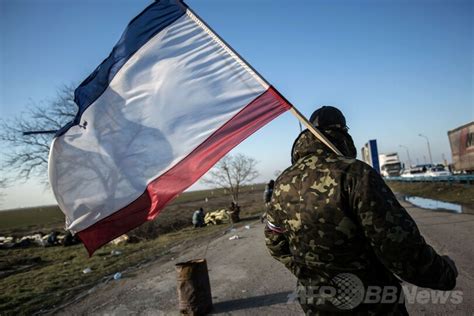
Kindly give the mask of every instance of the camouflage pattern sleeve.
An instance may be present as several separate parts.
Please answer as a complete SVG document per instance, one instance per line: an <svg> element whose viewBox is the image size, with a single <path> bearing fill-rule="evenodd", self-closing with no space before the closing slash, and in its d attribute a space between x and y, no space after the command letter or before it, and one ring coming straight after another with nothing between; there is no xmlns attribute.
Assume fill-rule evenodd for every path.
<svg viewBox="0 0 474 316"><path fill-rule="evenodd" d="M290 251L289 244L288 240L284 233L283 225L279 219L277 212L279 212L273 207L274 201L272 198L272 203L269 208L267 212L267 222L264 230L265 238L265 242L271 256L285 265L286 268L296 275L297 271L297 268L293 259L293 256Z"/></svg>
<svg viewBox="0 0 474 316"><path fill-rule="evenodd" d="M365 234L369 241L371 246L379 260L390 270L403 279L413 284L434 289L447 290L453 289L456 283L457 271L454 264L449 258L438 255L434 249L426 243L419 231L415 222L407 212L399 203L380 175L371 168L365 168L362 179L357 179L351 199L352 206L355 211Z"/></svg>

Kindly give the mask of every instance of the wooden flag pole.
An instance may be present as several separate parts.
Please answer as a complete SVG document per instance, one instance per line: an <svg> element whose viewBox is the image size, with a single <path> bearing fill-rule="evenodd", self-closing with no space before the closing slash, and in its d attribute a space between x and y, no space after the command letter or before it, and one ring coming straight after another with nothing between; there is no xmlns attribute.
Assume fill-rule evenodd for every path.
<svg viewBox="0 0 474 316"><path fill-rule="evenodd" d="M299 110L295 107L276 89L273 90L290 106L290 107L289 111L307 128L311 131L311 133L330 149L339 156L343 156L343 155L332 142L323 135L318 129L313 126Z"/></svg>
<svg viewBox="0 0 474 316"><path fill-rule="evenodd" d="M303 114L293 106L288 110L294 115L295 115L298 120L310 130L312 134L339 156L343 156L343 155L330 140L329 140L316 128L306 119Z"/></svg>
<svg viewBox="0 0 474 316"><path fill-rule="evenodd" d="M267 90L271 86L265 79L228 44L203 20L190 8L183 2L178 2L190 13L189 15L194 21L202 26L205 31L217 41L220 42L223 47L227 49L229 54L234 55L234 58L246 68ZM310 130L315 137L316 137L339 156L343 156L341 152L318 130L284 97L276 88L275 92L291 106L290 111L296 116L298 120Z"/></svg>

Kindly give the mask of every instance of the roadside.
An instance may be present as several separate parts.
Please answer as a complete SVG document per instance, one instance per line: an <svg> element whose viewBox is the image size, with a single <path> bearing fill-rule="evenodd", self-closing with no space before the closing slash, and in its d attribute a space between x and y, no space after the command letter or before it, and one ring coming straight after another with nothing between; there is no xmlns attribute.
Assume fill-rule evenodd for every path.
<svg viewBox="0 0 474 316"><path fill-rule="evenodd" d="M0 249L0 315L10 315L44 313L54 309L86 293L97 286L114 280L113 276L117 273L130 274L139 267L158 261L167 256L169 251L183 245L190 247L220 235L227 225L211 226L200 229L192 228L191 220L194 210L202 206L207 211L226 208L230 197L222 190L205 190L185 193L167 207L156 220L146 223L128 234L134 242L117 245L109 244L101 248L90 259L83 245L44 247L36 247ZM39 228L54 229L58 218L49 218L58 211L51 207L45 211L40 208L20 211L15 218L15 211L0 214L0 228L9 226L1 221L8 218L13 230L24 229L33 230ZM261 214L261 198L263 189L258 185L245 188L241 203L242 210L241 214L242 218ZM21 221L32 223L38 222L37 226L27 225L22 228Z"/></svg>
<svg viewBox="0 0 474 316"><path fill-rule="evenodd" d="M69 247L59 247L16 249L6 249L0 251L0 270L6 274L0 277L0 315L27 315L52 309L81 295L98 284L111 281L117 272L132 270L135 266L153 262L167 255L169 250L184 243L189 244L214 237L221 234L222 227L213 226L198 231L191 228L185 228L177 232L165 234L156 239L137 243L114 245L110 244L103 247L95 253L93 257L89 258L83 245L77 245Z"/></svg>
<svg viewBox="0 0 474 316"><path fill-rule="evenodd" d="M415 220L422 234L426 240L438 253L449 256L455 261L459 274L457 280L457 285L454 291L462 291L462 302L459 304L453 304L449 299L445 305L440 302L422 304L418 303L412 304L406 304L411 315L472 315L474 311L474 267L472 263L474 262L474 251L472 245L474 245L474 236L472 232L474 229L474 215L466 214L458 214L447 212L438 212L418 208L404 201L399 201ZM420 293L416 300L423 301Z"/></svg>
<svg viewBox="0 0 474 316"><path fill-rule="evenodd" d="M225 234L191 248L174 248L167 257L129 275L125 274L121 280L109 283L91 293L78 302L57 313L61 315L127 315L131 314L144 315L179 315L177 308L176 275L174 265L178 262L204 257L207 259L212 290L215 315L303 315L299 305L295 303L288 303L288 295L292 295L296 280L281 264L271 258L264 245L263 232L263 225L257 221L251 224L249 229L242 227L235 232ZM420 229L428 242L440 253L449 255L456 262L459 272L458 283L455 290L462 291L462 301L459 305L449 301L445 304L424 302L415 297L414 302L407 304L411 315L471 315L474 310L474 268L472 264L474 256L471 245L474 245L474 216L470 215L441 212L434 212L418 208L401 201L417 222ZM240 239L228 240L234 234L239 235Z"/></svg>
<svg viewBox="0 0 474 316"><path fill-rule="evenodd" d="M214 305L214 315L269 315L273 314L294 315L301 315L301 308L295 303L287 304L288 297L292 292L297 280L278 262L272 259L266 250L263 238L263 225L258 220L249 225L249 229L242 227L207 242L201 243L199 247L172 249L175 256L168 256L168 261L160 261L132 275L125 275L123 279L106 285L76 304L70 306L58 313L58 315L128 315L132 314L149 315L179 315L177 308L176 274L174 267L176 263L204 257L207 261ZM239 239L229 240L233 235L238 235Z"/></svg>
<svg viewBox="0 0 474 316"><path fill-rule="evenodd" d="M454 183L432 182L415 182L411 183L407 182L387 181L387 183L393 191L401 194L420 197L433 199L443 201L445 202L458 203L471 209L474 209L474 185Z"/></svg>

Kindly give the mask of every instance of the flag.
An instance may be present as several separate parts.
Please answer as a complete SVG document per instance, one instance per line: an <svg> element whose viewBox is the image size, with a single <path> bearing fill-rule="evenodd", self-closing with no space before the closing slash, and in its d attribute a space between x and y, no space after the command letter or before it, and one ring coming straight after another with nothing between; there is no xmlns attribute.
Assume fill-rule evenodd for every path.
<svg viewBox="0 0 474 316"><path fill-rule="evenodd" d="M165 205L196 181L230 150L261 127L292 106L180 0L167 0L153 3L131 21L110 54L75 91L75 101L79 108L75 119L58 132L51 146L49 161L49 178L57 202L66 216L67 229L77 233L91 255L97 248L158 215Z"/></svg>

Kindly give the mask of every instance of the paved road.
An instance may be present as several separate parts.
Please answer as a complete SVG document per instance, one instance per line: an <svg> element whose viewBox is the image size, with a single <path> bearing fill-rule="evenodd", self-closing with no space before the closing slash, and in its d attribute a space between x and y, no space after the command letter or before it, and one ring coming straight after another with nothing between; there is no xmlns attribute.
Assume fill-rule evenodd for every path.
<svg viewBox="0 0 474 316"><path fill-rule="evenodd" d="M454 291L462 291L462 302L459 304L453 304L450 302L446 304L407 304L410 314L415 315L474 315L474 215L470 214L459 214L443 212L436 212L417 208L405 202L401 202L404 207L408 210L417 223L420 230L428 243L432 245L439 253L449 255L456 263L459 273L457 281L457 285Z"/></svg>
<svg viewBox="0 0 474 316"><path fill-rule="evenodd" d="M268 254L263 242L263 225L257 222L248 229L241 228L234 232L223 235L211 241L206 254L216 315L303 315L300 307L294 303L288 303L288 295L292 293L296 280L282 265L271 258ZM125 273L122 280L111 282L104 286L98 287L82 300L59 313L66 315L178 315L174 263L204 257L207 244L203 244L191 250L180 248L173 249L174 253L153 264L131 274ZM431 211L420 209L404 203L408 210L416 220L426 239L439 251L450 256L456 261L460 274L456 290L463 291L461 304L448 303L444 304L421 304L417 303L407 304L411 315L470 315L474 313L473 246L474 216ZM240 235L240 240L228 240L234 234ZM407 288L413 292L413 287Z"/></svg>

